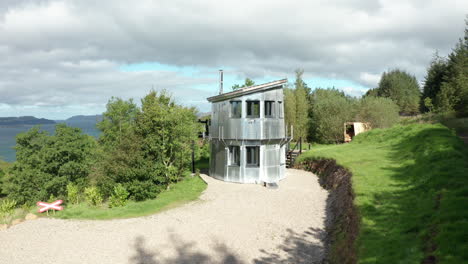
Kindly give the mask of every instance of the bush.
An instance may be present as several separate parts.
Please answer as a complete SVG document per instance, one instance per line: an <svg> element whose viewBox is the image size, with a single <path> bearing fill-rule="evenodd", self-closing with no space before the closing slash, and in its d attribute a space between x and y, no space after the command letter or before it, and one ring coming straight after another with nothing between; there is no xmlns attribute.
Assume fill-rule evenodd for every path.
<svg viewBox="0 0 468 264"><path fill-rule="evenodd" d="M99 172L94 179L106 196L113 196L113 186L120 183L128 192L130 198L138 201L154 198L171 183L178 181L190 165L193 143L196 139L202 126L198 123L194 108L188 108L175 104L174 100L166 94L152 91L142 100L141 108L136 108L132 102L116 99L109 101L104 117L104 121L97 126L102 130L101 140L105 153L99 164ZM125 129L120 129L121 124Z"/></svg>
<svg viewBox="0 0 468 264"><path fill-rule="evenodd" d="M96 186L92 186L84 189L85 199L88 204L92 206L97 206L102 204L103 199L101 194Z"/></svg>
<svg viewBox="0 0 468 264"><path fill-rule="evenodd" d="M356 117L356 120L362 122L369 122L372 128L386 128L390 127L395 124L399 122L399 107L392 100L388 98L378 97L366 97L360 100L359 106Z"/></svg>
<svg viewBox="0 0 468 264"><path fill-rule="evenodd" d="M17 160L10 169L5 180L4 189L9 198L16 200L20 204L32 204L39 200L47 200L52 194L56 197L65 197L67 194L67 184L71 182L81 184L86 182L94 160L93 159L96 146L95 140L90 136L83 134L80 129L69 127L64 124L58 124L55 128L55 135L50 135L36 126L27 132L16 135L16 156Z"/></svg>
<svg viewBox="0 0 468 264"><path fill-rule="evenodd" d="M77 185L72 183L69 183L67 186L67 194L68 202L71 204L78 204L79 202L79 189Z"/></svg>
<svg viewBox="0 0 468 264"><path fill-rule="evenodd" d="M113 193L109 200L109 206L110 208L123 206L126 205L128 196L129 196L129 192L120 184L117 184L114 188Z"/></svg>
<svg viewBox="0 0 468 264"><path fill-rule="evenodd" d="M0 203L0 216L8 216L12 214L14 209L15 209L17 203L15 200L5 199Z"/></svg>
<svg viewBox="0 0 468 264"><path fill-rule="evenodd" d="M328 144L331 143L338 143L343 141L343 123L353 120L355 108L355 100L345 96L344 93L335 89L316 89L311 95L311 104L309 112L310 120L309 141Z"/></svg>

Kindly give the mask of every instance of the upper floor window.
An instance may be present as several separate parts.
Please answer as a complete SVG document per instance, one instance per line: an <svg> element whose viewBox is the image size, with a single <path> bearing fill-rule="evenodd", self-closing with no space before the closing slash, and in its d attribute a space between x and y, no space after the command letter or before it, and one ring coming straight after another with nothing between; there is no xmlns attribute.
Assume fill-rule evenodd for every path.
<svg viewBox="0 0 468 264"><path fill-rule="evenodd" d="M260 102L258 101L247 101L247 117L250 118L259 118L260 116Z"/></svg>
<svg viewBox="0 0 468 264"><path fill-rule="evenodd" d="M270 118L274 117L274 101L265 101L264 107L265 109L264 113L265 117Z"/></svg>
<svg viewBox="0 0 468 264"><path fill-rule="evenodd" d="M231 117L234 118L241 118L242 116L242 101L232 101L230 102L231 108Z"/></svg>
<svg viewBox="0 0 468 264"><path fill-rule="evenodd" d="M284 111L283 107L283 103L282 101L278 101L278 112L279 112L278 114L279 118L283 118L283 112L284 114L283 110Z"/></svg>

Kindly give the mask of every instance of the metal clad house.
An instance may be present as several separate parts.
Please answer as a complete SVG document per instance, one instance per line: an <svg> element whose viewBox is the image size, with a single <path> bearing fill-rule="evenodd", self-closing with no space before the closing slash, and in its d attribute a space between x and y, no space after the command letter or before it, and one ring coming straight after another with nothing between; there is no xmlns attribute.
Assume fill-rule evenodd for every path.
<svg viewBox="0 0 468 264"><path fill-rule="evenodd" d="M220 180L243 183L258 183L262 182L271 183L277 182L285 177L285 144L288 142L285 131L284 114L283 87L287 80L283 79L222 94L222 87L219 95L208 98L208 101L212 103L212 111L210 131L211 146L210 169L210 175Z"/></svg>

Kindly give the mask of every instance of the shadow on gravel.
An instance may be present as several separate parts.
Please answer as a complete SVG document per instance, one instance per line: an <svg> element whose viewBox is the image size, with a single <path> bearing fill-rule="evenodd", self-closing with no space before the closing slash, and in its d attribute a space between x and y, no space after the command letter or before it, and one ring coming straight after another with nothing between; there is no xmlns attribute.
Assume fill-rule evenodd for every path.
<svg viewBox="0 0 468 264"><path fill-rule="evenodd" d="M215 263L230 264L240 264L245 263L238 258L225 244L220 244L214 248L214 254L210 255L195 250L196 242L189 242L182 240L177 234L170 237L171 246L175 249L176 255L172 257L165 257L161 256L157 249L150 249L145 246L145 238L141 236L136 237L133 245L135 253L129 260L130 264L190 264L194 263L201 264ZM282 263L298 263L296 264L306 263L310 264L317 263L321 263L324 253L323 246L309 241L311 237L316 239L323 240L325 236L325 231L318 229L310 228L302 233L298 233L290 229L287 230L288 234L284 239L281 245L276 248L283 253L274 253L263 250L260 251L263 257L254 260L253 263L257 264Z"/></svg>
<svg viewBox="0 0 468 264"><path fill-rule="evenodd" d="M213 263L234 264L238 264L243 263L223 244L221 244L215 248L215 256L211 256L204 253L194 251L193 247L196 245L196 242L186 242L176 235L172 235L170 239L173 246L176 252L176 256L168 258L162 258L156 249L150 250L145 247L145 239L141 236L136 237L134 244L135 254L129 259L129 263L134 264L190 264L194 263L203 264Z"/></svg>
<svg viewBox="0 0 468 264"><path fill-rule="evenodd" d="M324 249L323 245L311 242L308 238L312 237L319 240L323 240L325 237L325 231L311 227L306 231L302 233L298 233L290 229L287 230L288 234L284 240L282 245L278 246L279 251L286 252L285 257L275 253L269 253L264 250L260 251L266 255L259 259L255 259L253 263L259 264L282 263L294 263L299 264L306 263L308 264L321 263L324 255Z"/></svg>

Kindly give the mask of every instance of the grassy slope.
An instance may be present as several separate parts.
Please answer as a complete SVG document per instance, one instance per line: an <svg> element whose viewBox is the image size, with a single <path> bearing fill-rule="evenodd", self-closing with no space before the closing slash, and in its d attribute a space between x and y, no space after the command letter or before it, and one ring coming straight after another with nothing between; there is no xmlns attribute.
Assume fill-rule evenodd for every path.
<svg viewBox="0 0 468 264"><path fill-rule="evenodd" d="M196 200L199 196L206 188L206 183L199 177L190 177L171 186L170 190L162 192L156 199L139 202L129 202L126 206L114 208L100 207L91 207L84 204L65 206L64 210L55 214L55 217L66 219L97 219L102 220L106 219L125 218L144 216L153 214L169 208L175 207L184 203L191 201Z"/></svg>
<svg viewBox="0 0 468 264"><path fill-rule="evenodd" d="M327 146L320 146L301 156L299 160L324 157L336 159L338 163L353 172L353 185L356 195L355 202L362 218L361 229L357 244L360 263L420 263L429 254L435 254L439 263L465 263L468 258L468 156L465 145L448 129L442 125L416 124L418 125L398 126L385 130L376 129L358 136L350 144ZM433 247L434 241L437 247Z"/></svg>

